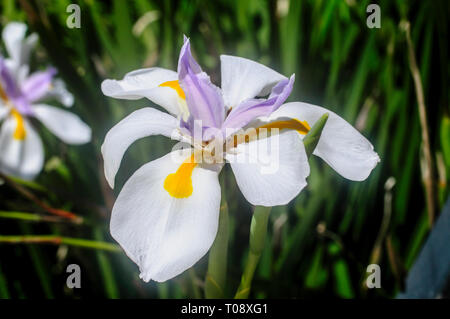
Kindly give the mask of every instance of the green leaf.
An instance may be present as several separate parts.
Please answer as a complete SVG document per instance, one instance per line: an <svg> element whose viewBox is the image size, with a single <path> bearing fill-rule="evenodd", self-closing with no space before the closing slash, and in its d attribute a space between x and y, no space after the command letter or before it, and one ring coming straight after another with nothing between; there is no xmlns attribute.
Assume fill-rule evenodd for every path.
<svg viewBox="0 0 450 319"><path fill-rule="evenodd" d="M317 120L306 136L305 136L303 140L306 152L308 157L312 154L319 141L322 131L328 119L329 115L329 113L325 113Z"/></svg>

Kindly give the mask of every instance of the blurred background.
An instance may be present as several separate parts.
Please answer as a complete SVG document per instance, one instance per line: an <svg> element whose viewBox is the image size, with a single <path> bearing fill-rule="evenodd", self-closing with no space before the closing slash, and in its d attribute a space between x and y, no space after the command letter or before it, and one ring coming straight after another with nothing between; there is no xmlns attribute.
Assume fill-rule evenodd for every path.
<svg viewBox="0 0 450 319"><path fill-rule="evenodd" d="M104 179L100 146L107 131L121 119L136 109L153 105L148 100L122 101L104 97L99 89L104 78L122 78L125 73L138 68L156 66L175 69L184 34L190 37L194 55L216 84L220 85L220 54L237 55L258 61L286 75L297 74L294 89L288 101L302 101L323 106L341 115L371 141L382 160L365 182L350 182L341 177L317 157L310 157L311 173L308 187L287 206L272 208L265 248L253 282L251 298L393 298L404 289L405 279L431 230L431 220L437 220L449 193L450 147L448 29L449 1L377 1L381 9L381 28L368 29L366 8L373 1L335 0L160 1L142 0L131 1L5 0L0 3L0 22L2 29L9 21L22 21L39 34L39 45L33 56L33 67L54 65L75 97L74 111L93 128L93 142L83 146L67 146L39 125L46 151L46 167L34 182L2 181L0 188L0 298L201 298L207 265L207 256L200 260L193 269L163 284L145 283L138 278L138 269L115 244L109 234L109 216L114 200L124 183L138 167L165 154L173 146L166 138L152 137L135 142L127 152L116 180L116 190L110 191ZM238 287L248 249L248 239L252 208L242 196L230 171L225 169L230 221L230 242L228 256L227 296L231 297ZM429 166L423 155L423 124L420 120L415 86L411 72L405 28L410 22L411 38L425 97L426 113L432 157L430 187L425 188L424 179ZM381 289L366 289L366 266L373 262L381 266ZM68 289L66 267L73 263L80 265L82 273L82 289ZM75 2L81 7L81 28L68 29L66 7ZM49 218L52 208L76 213L77 218ZM15 218L7 212L33 213L36 218ZM3 236L17 236L13 243L2 240ZM90 247L80 244L89 239Z"/></svg>

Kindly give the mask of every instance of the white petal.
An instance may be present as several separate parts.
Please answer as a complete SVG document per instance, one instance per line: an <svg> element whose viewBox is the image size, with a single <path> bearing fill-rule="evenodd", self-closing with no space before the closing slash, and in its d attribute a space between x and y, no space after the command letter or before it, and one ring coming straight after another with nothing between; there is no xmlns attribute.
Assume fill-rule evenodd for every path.
<svg viewBox="0 0 450 319"><path fill-rule="evenodd" d="M283 105L267 119L274 120L278 118L294 118L302 121L306 120L311 127L325 113L329 112L329 117L317 146L313 154L319 156L337 172L345 178L356 181L361 181L366 179L370 173L380 160L378 155L373 149L373 145L349 123L336 114L322 107L300 102L291 102Z"/></svg>
<svg viewBox="0 0 450 319"><path fill-rule="evenodd" d="M144 137L159 134L174 138L174 134L178 127L179 123L177 119L170 115L152 108L143 108L132 113L117 124L108 132L101 148L104 161L104 168L105 176L110 186L114 188L114 180L124 154L130 145L137 140Z"/></svg>
<svg viewBox="0 0 450 319"><path fill-rule="evenodd" d="M30 56L31 52L35 47L37 43L39 38L37 34L35 33L31 33L25 40L22 45L21 56L21 65L28 64L29 64Z"/></svg>
<svg viewBox="0 0 450 319"><path fill-rule="evenodd" d="M6 48L11 59L13 59L17 67L25 63L27 64L29 59L29 55L31 50L36 43L38 38L36 34L31 35L25 39L25 35L27 30L27 26L23 23L16 22L12 22L7 24L3 30L2 35Z"/></svg>
<svg viewBox="0 0 450 319"><path fill-rule="evenodd" d="M21 55L22 43L24 39L27 28L25 24L17 22L11 22L5 26L2 33L2 37L9 55L9 56L15 60L19 60Z"/></svg>
<svg viewBox="0 0 450 319"><path fill-rule="evenodd" d="M172 198L163 186L167 176L175 172L183 161L190 156L191 150L173 152L144 165L134 173L124 186L116 201L112 213L110 227L113 238L118 241L127 254L139 267L141 273L140 277L145 281L153 280L163 282L178 275L195 264L200 258L206 254L213 242L217 232L221 193L218 178L218 172L200 167L193 168L192 177L193 192L190 197L180 199Z"/></svg>
<svg viewBox="0 0 450 319"><path fill-rule="evenodd" d="M169 70L155 67L155 68L140 69L126 74L123 80L103 80L101 88L104 95L116 98L134 100L144 98L144 97L161 106L174 115L180 114L180 98L175 90L169 87L160 87L160 85L165 82L178 80L178 76L176 72Z"/></svg>
<svg viewBox="0 0 450 319"><path fill-rule="evenodd" d="M247 99L257 96L264 96L270 93L271 89L280 81L287 78L275 71L261 64L244 58L225 55L221 55L221 86L224 97L225 104L228 108L237 106L241 102Z"/></svg>
<svg viewBox="0 0 450 319"><path fill-rule="evenodd" d="M33 110L34 116L40 120L50 131L64 142L68 144L81 144L88 143L91 139L91 128L85 123L75 114L59 108L43 104L39 104L37 105L33 105Z"/></svg>
<svg viewBox="0 0 450 319"><path fill-rule="evenodd" d="M9 58L5 60L8 69L18 85L19 87L23 83L24 83L28 76L29 72L29 66L26 64L21 64L17 61Z"/></svg>
<svg viewBox="0 0 450 319"><path fill-rule="evenodd" d="M24 121L26 135L24 140L18 140L13 137L16 126L16 120L12 117L8 117L2 125L0 132L0 170L6 174L16 176L25 179L33 179L42 169L44 161L44 153L42 143L40 138L36 132L25 118Z"/></svg>
<svg viewBox="0 0 450 319"><path fill-rule="evenodd" d="M53 98L60 102L66 107L70 107L72 106L74 102L74 98L72 94L68 91L64 82L60 79L55 79L52 84L52 86L45 96L43 97L46 98Z"/></svg>
<svg viewBox="0 0 450 319"><path fill-rule="evenodd" d="M236 154L227 153L226 158L230 163L238 185L245 198L253 205L270 206L285 205L300 193L299 192L306 186L306 178L310 172L307 156L302 141L298 137L298 132L288 132L284 134L274 135L268 138L259 139L251 142L238 145Z"/></svg>
<svg viewBox="0 0 450 319"><path fill-rule="evenodd" d="M10 111L10 107L2 103L1 99L0 102L0 122L7 116Z"/></svg>

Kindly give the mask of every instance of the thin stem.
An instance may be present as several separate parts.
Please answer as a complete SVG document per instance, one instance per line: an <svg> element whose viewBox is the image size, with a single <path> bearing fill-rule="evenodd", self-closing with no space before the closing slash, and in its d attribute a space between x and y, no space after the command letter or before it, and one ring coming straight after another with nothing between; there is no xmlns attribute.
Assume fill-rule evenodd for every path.
<svg viewBox="0 0 450 319"><path fill-rule="evenodd" d="M420 72L418 68L414 51L414 47L411 39L410 30L410 22L404 22L403 27L405 31L408 49L408 55L409 65L415 86L416 97L417 99L422 136L422 146L425 162L425 167L422 167L422 176L425 188L427 207L429 226L432 227L434 220L435 203L434 184L433 180L434 172L433 161L430 143L429 130L427 121L425 101L423 89Z"/></svg>
<svg viewBox="0 0 450 319"><path fill-rule="evenodd" d="M378 264L382 254L382 250L383 242L385 242L386 236L388 231L392 213L392 201L393 199L392 190L395 184L395 177L389 177L385 183L384 188L385 188L384 203L384 207L383 216L378 234L374 244L370 257L370 264ZM369 274L367 273L363 281L362 288L365 293L369 287L365 283L367 278Z"/></svg>
<svg viewBox="0 0 450 319"><path fill-rule="evenodd" d="M41 192L48 192L48 189L47 189L43 186L33 181L23 180L19 178L12 176L8 176L9 179L16 183L31 189Z"/></svg>
<svg viewBox="0 0 450 319"><path fill-rule="evenodd" d="M67 245L95 249L104 250L114 252L120 252L121 250L117 245L105 242L77 238L63 237L55 235L17 235L19 236L11 235L0 235L0 243L15 244L19 244L23 243L28 244L44 244Z"/></svg>
<svg viewBox="0 0 450 319"><path fill-rule="evenodd" d="M105 251L101 250L96 250L96 254L98 263L100 268L104 287L107 298L116 299L120 297L119 290L117 284L117 278L114 274L111 261L108 255ZM102 242L104 237L103 238L103 233L99 226L93 229L93 233L94 239L98 242Z"/></svg>
<svg viewBox="0 0 450 319"><path fill-rule="evenodd" d="M404 267L398 256L399 254L397 253L393 244L391 235L387 235L385 240L387 256L388 256L388 260L394 276L397 282L397 283L400 287L403 285L404 281L404 276L403 278L404 272Z"/></svg>
<svg viewBox="0 0 450 319"><path fill-rule="evenodd" d="M189 280L191 287L192 293L194 297L194 299L201 299L201 292L199 286L199 280L195 272L195 269L192 267L188 270Z"/></svg>
<svg viewBox="0 0 450 319"><path fill-rule="evenodd" d="M0 211L0 218L13 219L28 221L39 222L66 222L71 220L64 219L56 216L49 216L41 215L33 213L14 211Z"/></svg>
<svg viewBox="0 0 450 319"><path fill-rule="evenodd" d="M257 266L263 250L266 236L268 219L271 207L256 206L255 208L251 223L250 236L250 243L248 259L247 259L243 275L242 274L240 285L235 295L234 299L241 299L248 298L250 292L252 280ZM330 114L324 113L315 123L303 140L306 153L308 157L312 154L320 139L324 127Z"/></svg>
<svg viewBox="0 0 450 319"><path fill-rule="evenodd" d="M392 213L392 190L395 184L395 178L389 177L385 183L384 188L385 186L384 206L383 217L377 237L371 254L370 261L371 264L378 264L381 256L382 249L382 245L388 231Z"/></svg>
<svg viewBox="0 0 450 319"><path fill-rule="evenodd" d="M209 299L214 298L224 298L225 296L227 265L227 258L229 235L229 224L228 207L225 196L225 174L223 174L222 185L222 199L219 218L218 232L212 247L209 253L208 271L207 272L205 282L205 297Z"/></svg>
<svg viewBox="0 0 450 319"><path fill-rule="evenodd" d="M58 209L51 207L45 203L41 201L38 197L21 185L15 181L17 178L13 179L1 173L0 174L0 178L4 180L9 185L22 195L36 204L51 214L71 220L75 223L79 224L83 223L83 218L71 212L60 209Z"/></svg>
<svg viewBox="0 0 450 319"><path fill-rule="evenodd" d="M271 210L271 207L256 206L254 212L251 223L250 236L250 243L248 259L247 259L243 275L242 274L240 285L235 295L234 299L243 299L248 298L250 292L252 280L257 266L263 250L267 231L268 218Z"/></svg>

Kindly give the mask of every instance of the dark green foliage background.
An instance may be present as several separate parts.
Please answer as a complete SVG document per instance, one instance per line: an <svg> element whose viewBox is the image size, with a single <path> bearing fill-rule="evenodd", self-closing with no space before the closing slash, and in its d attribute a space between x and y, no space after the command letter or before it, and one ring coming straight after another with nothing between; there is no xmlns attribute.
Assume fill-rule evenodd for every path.
<svg viewBox="0 0 450 319"><path fill-rule="evenodd" d="M316 156L310 159L311 171L308 187L286 207L272 209L266 246L252 286L252 297L362 298L393 297L402 289L404 278L414 261L429 231L424 190L421 175L421 130L413 81L409 69L405 34L399 26L402 20L410 20L412 38L424 88L433 159L436 170L435 179L437 214L447 197L450 171L450 148L448 30L449 1L377 1L381 8L381 29L369 29L366 25L368 1L343 0L315 1L280 0L216 1L135 1L3 0L0 5L1 27L10 21L24 21L41 36L33 63L37 66L54 65L77 99L73 110L93 127L94 143L79 147L65 146L40 126L46 149L47 166L35 182L42 188L31 190L51 206L66 209L86 218L88 222L82 225L63 223L34 223L0 218L0 235L51 234L113 242L108 229L111 202L110 191L105 186L99 149L106 132L122 118L136 109L153 105L147 100L123 101L104 97L99 89L103 78L122 78L125 73L138 68L156 66L175 69L184 34L190 37L195 56L216 84L220 84L219 54L232 54L256 60L288 75L296 73L295 87L289 101L303 101L323 106L339 114L359 129L374 145L382 160L365 182L350 182L341 177ZM195 296L193 286L202 287L207 265L206 257L196 264L195 269L163 284L145 283L139 279L137 267L123 254L73 247L48 245L0 244L0 298L182 298ZM231 220L227 295L232 296L238 285L246 255L252 208L240 194L230 170L224 169ZM384 184L391 175L397 180L393 190L392 215L378 261L382 270L382 289L363 289L366 272L384 213ZM115 193L117 195L127 178L141 165L166 153L173 144L164 138L152 137L136 142L126 154L117 178ZM0 210L43 213L41 209L7 186L3 184L0 188ZM72 263L80 264L82 271L82 289L66 289L66 266ZM66 6L73 2L81 6L81 29L66 28Z"/></svg>

